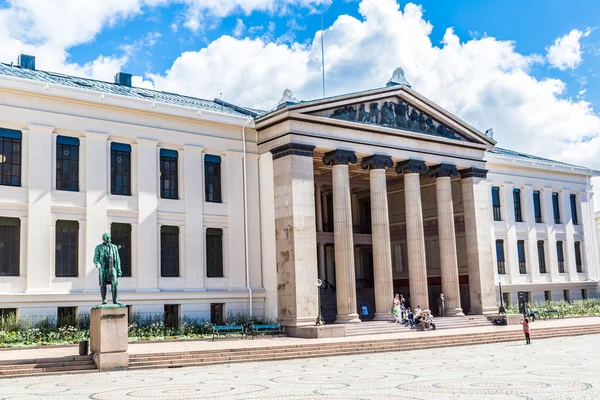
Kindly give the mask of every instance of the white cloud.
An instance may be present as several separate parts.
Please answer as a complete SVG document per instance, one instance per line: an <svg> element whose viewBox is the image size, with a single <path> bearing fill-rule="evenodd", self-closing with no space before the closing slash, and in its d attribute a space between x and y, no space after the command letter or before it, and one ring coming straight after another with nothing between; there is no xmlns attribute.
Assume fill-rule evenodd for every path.
<svg viewBox="0 0 600 400"><path fill-rule="evenodd" d="M553 66L561 70L572 69L576 68L582 61L582 54L580 40L583 37L588 37L592 30L588 28L585 32L575 29L563 36L556 39L553 45L547 48L547 58L549 63Z"/></svg>
<svg viewBox="0 0 600 400"><path fill-rule="evenodd" d="M246 29L246 27L242 19L238 18L236 22L236 25L233 32L233 35L237 38L241 37L244 33Z"/></svg>
<svg viewBox="0 0 600 400"><path fill-rule="evenodd" d="M327 84L327 95L333 95L384 86L395 67L402 66L414 89L481 130L493 127L500 146L575 163L600 168L600 118L594 112L591 104L582 99L570 99L565 96L565 83L557 79L537 79L530 74L530 67L545 61L542 56L520 54L515 50L514 43L485 36L462 42L449 27L440 46L431 43L432 25L424 19L421 7L408 3L402 11L395 0L364 0L359 5L360 19L342 14L325 32ZM290 87L301 100L321 97L320 38L317 32L310 45L277 43L265 36L251 40L223 36L199 51L183 53L165 74L152 76L158 88L214 99L222 92L225 99L243 105L267 109L274 108L284 89Z"/></svg>

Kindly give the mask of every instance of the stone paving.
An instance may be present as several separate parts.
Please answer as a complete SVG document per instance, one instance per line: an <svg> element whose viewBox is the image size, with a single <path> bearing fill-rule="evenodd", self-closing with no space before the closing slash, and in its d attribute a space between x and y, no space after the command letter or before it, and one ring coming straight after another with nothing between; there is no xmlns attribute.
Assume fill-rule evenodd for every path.
<svg viewBox="0 0 600 400"><path fill-rule="evenodd" d="M121 399L138 400L217 399L420 399L476 399L480 400L541 399L600 399L600 334L533 341L531 346L513 342L482 345L363 355L221 365L173 369L133 371L10 379L0 381L0 399L22 400L55 399L66 400L85 399L104 400Z"/></svg>

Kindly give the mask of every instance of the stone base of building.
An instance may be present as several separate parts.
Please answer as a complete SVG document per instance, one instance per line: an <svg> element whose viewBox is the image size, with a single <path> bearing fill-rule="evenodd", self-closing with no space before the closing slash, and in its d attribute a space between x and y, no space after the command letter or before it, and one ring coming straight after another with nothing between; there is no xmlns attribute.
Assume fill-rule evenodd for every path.
<svg viewBox="0 0 600 400"><path fill-rule="evenodd" d="M445 308L444 311L446 317L461 317L465 316L464 312L463 312L462 308L451 309Z"/></svg>
<svg viewBox="0 0 600 400"><path fill-rule="evenodd" d="M356 313L354 314L342 315L338 314L336 317L335 323L338 324L356 323L360 323L361 321L358 314Z"/></svg>
<svg viewBox="0 0 600 400"><path fill-rule="evenodd" d="M286 332L287 336L303 338L321 338L346 337L346 330L344 325L333 325L317 326L290 327L286 327Z"/></svg>
<svg viewBox="0 0 600 400"><path fill-rule="evenodd" d="M122 308L117 306L109 307L95 306L90 313L90 350L93 355L93 358L100 371L105 371L123 369L127 369L129 365L128 344L128 313L127 309L123 304Z"/></svg>
<svg viewBox="0 0 600 400"><path fill-rule="evenodd" d="M507 323L507 325L520 325L520 320L524 317L520 314L489 314L491 315L487 315L488 320L493 321L496 319L506 319Z"/></svg>
<svg viewBox="0 0 600 400"><path fill-rule="evenodd" d="M277 318L277 323L282 326L286 328L286 333L288 328L295 327L314 326L317 318L316 317L309 317L287 318L283 317Z"/></svg>
<svg viewBox="0 0 600 400"><path fill-rule="evenodd" d="M377 321L395 321L395 317L393 314L389 313L375 313L374 320Z"/></svg>
<svg viewBox="0 0 600 400"><path fill-rule="evenodd" d="M494 307L475 308L473 307L471 308L469 314L472 315L490 315L497 314L498 312L498 307L496 306Z"/></svg>

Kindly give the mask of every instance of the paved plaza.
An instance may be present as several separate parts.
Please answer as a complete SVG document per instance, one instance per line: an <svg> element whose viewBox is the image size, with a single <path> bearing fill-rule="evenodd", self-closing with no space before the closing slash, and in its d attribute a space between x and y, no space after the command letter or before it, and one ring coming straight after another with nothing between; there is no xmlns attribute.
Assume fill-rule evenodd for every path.
<svg viewBox="0 0 600 400"><path fill-rule="evenodd" d="M600 399L600 334L539 340L529 346L516 342L391 353L221 365L173 369L130 371L76 375L52 376L0 380L0 399L23 400L128 399L132 400L219 399L412 399L596 399Z"/></svg>

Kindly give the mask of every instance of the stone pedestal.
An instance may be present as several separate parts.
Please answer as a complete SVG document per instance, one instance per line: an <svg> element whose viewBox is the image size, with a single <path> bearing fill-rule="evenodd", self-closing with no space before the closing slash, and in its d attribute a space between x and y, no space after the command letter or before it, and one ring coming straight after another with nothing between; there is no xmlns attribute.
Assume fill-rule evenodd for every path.
<svg viewBox="0 0 600 400"><path fill-rule="evenodd" d="M346 336L345 325L341 324L333 324L335 325L316 326L312 326L292 327L286 328L286 332L287 336L293 337L304 338L323 338L344 337Z"/></svg>
<svg viewBox="0 0 600 400"><path fill-rule="evenodd" d="M127 369L129 364L128 343L128 316L127 309L124 305L120 307L119 306L94 306L90 313L90 350L93 355L94 362L100 371Z"/></svg>

